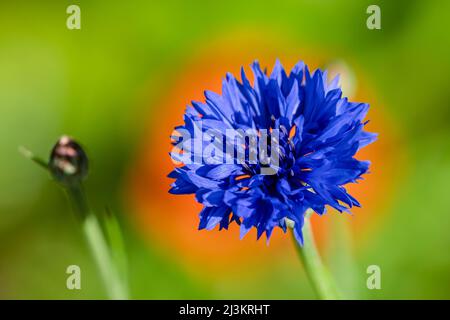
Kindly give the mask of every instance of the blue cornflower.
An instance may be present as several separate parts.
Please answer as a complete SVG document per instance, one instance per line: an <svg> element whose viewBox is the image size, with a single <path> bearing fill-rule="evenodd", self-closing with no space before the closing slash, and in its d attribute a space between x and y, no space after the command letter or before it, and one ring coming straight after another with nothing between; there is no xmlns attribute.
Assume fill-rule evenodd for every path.
<svg viewBox="0 0 450 320"><path fill-rule="evenodd" d="M344 188L347 183L356 182L369 169L369 162L356 160L354 156L358 150L377 139L375 134L364 131L364 118L369 108L369 104L350 102L343 96L338 84L338 76L328 83L327 73L319 69L310 74L307 66L302 62L297 63L288 76L278 60L271 74L267 76L256 61L251 66L254 76L253 87L241 68L241 83L231 73L223 80L222 95L205 90L206 103L194 102L185 110L184 125L175 128L172 142L177 148L170 154L173 159L184 164L170 173L169 177L176 179L169 193L176 194L195 194L197 201L204 205L200 215L199 229L227 228L233 221L240 225L241 238L254 226L257 230L258 240L265 231L268 240L276 226L286 231L287 225L294 223L293 231L297 242L303 244L302 227L306 210L311 209L321 216L328 205L341 212L360 205ZM265 143L267 151L259 145L252 148L252 137ZM232 143L236 137L242 138L241 143ZM230 143L230 129L235 133ZM250 131L255 132L255 136L245 135ZM257 158L251 156L254 150L258 154ZM272 157L267 161L269 152Z"/></svg>

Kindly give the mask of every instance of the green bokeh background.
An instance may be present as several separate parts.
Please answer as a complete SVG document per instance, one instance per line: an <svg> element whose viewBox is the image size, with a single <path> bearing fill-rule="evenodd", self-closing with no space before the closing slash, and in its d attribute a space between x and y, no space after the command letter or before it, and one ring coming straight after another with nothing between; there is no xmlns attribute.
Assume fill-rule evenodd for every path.
<svg viewBox="0 0 450 320"><path fill-rule="evenodd" d="M301 41L315 47L339 47L341 52L349 52L369 76L380 99L389 107L388 114L403 138L401 148L407 151L403 160L408 168L395 194L384 195L394 200L383 215L390 217L357 254L354 268L362 288L347 297L401 299L425 298L450 299L450 199L448 186L450 179L450 26L450 1L428 1L236 1L72 1L2 1L0 7L0 298L81 299L106 297L78 227L62 191L38 168L17 153L18 145L24 145L40 154L46 154L61 133L68 133L84 143L92 161L91 175L87 187L92 204L99 211L106 203L121 215L129 251L132 298L263 298L292 299L315 298L301 269L287 272L282 264L272 272L268 271L250 286L243 286L241 278L221 288L189 274L177 261L137 235L123 208L124 181L153 108L158 108L161 89L171 85L173 77L197 46L204 46L230 29L237 30L242 26L250 26L255 30L270 30L294 41ZM83 271L83 290L67 291L65 268L71 264L79 264ZM382 290L365 290L365 265L376 264L382 268ZM71 31L66 28L66 7L71 4L79 4L82 14L82 29ZM377 4L381 7L382 30L370 31L365 26L368 4ZM148 103L140 103L143 87Z"/></svg>

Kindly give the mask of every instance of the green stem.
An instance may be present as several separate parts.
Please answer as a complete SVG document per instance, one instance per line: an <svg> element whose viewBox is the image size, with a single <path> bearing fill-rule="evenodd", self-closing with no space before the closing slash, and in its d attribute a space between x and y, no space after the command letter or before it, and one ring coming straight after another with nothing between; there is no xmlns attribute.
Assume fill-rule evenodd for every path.
<svg viewBox="0 0 450 320"><path fill-rule="evenodd" d="M99 223L95 215L90 213L85 219L83 225L83 230L98 268L102 277L103 281L108 293L109 298L115 300L124 300L128 298L127 291L121 279L117 269L115 267L106 241L103 235L103 232Z"/></svg>
<svg viewBox="0 0 450 320"><path fill-rule="evenodd" d="M119 300L128 299L128 295L126 285L122 279L118 270L113 260L112 254L105 237L101 226L96 215L90 210L83 190L81 185L71 187L67 189L70 197L79 216L82 220L82 228L94 259L100 273L108 295L110 299Z"/></svg>
<svg viewBox="0 0 450 320"><path fill-rule="evenodd" d="M309 214L305 214L305 219L303 229L303 236L304 242L302 248L294 238L294 240L299 256L303 264L306 273L318 297L324 300L336 300L340 298L335 282L328 270L324 265L318 252L314 239L310 221Z"/></svg>
<svg viewBox="0 0 450 320"><path fill-rule="evenodd" d="M48 163L42 159L33 154L31 151L26 148L22 146L19 146L18 150L23 156L31 160L41 167L45 169L46 170L48 170Z"/></svg>

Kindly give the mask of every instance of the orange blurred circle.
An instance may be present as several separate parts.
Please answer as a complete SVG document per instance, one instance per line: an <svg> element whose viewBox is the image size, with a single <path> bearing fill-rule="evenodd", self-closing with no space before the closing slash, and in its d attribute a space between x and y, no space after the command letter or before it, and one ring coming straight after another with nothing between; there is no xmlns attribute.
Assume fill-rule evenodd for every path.
<svg viewBox="0 0 450 320"><path fill-rule="evenodd" d="M169 138L175 126L182 124L185 107L193 100L204 101L203 91L207 89L220 93L222 80L227 71L239 76L241 66L245 67L247 75L251 75L248 67L253 60L258 59L262 67L267 66L269 73L277 57L288 71L298 60L303 60L312 70L322 66L328 61L324 54L320 55L316 52L327 52L323 50L294 49L278 37L242 31L211 43L196 53L178 70L176 75L167 86L167 91L160 93L160 101L152 102L156 106L149 117L148 126L137 155L135 165L130 173L127 201L132 212L136 212L136 223L149 242L167 252L176 253L177 259L183 263L186 268L207 277L222 277L224 273L257 273L263 265L267 266L278 256L288 253L293 256L290 235L283 235L280 230L275 230L268 247L264 240L256 242L256 231L252 231L243 240L239 240L239 227L233 224L228 231L197 231L198 215L202 206L196 202L193 195L177 196L168 193L169 187L173 181L166 176L175 167L168 154L172 147ZM364 85L364 77L358 72L358 84L354 100L369 102L372 106L368 116L372 120L367 130L381 133L379 141L359 152L358 158L372 160L371 174L366 175L364 181L356 185L349 186L349 191L362 203L363 209L355 208L353 217L346 215L347 220L351 220L358 234L362 232L377 213L388 203L392 176L399 162L398 151L394 148L396 135L373 94ZM322 242L326 233L327 215L313 218L313 223L317 239Z"/></svg>

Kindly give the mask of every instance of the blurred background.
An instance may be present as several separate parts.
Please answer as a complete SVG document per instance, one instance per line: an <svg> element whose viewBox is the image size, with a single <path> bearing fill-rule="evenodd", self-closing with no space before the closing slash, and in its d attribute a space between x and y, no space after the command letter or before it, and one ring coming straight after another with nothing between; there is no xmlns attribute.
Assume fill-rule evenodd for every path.
<svg viewBox="0 0 450 320"><path fill-rule="evenodd" d="M24 145L45 158L60 135L69 134L84 145L90 158L91 168L86 187L91 206L100 213L107 205L120 216L128 251L132 299L311 299L316 298L296 256L291 237L275 231L269 247L252 232L240 242L236 226L228 232L197 232L199 206L192 196L172 196L167 193L171 180L165 177L173 166L168 155L172 128L181 123L184 108L192 100L201 100L204 89L220 91L220 83L226 72L237 73L256 59L270 71L277 57L287 69L302 59L312 68L328 68L332 74L340 73L345 94L352 100L371 103L368 130L379 133L379 141L363 150L357 157L373 161L371 172L364 181L349 188L364 206L349 215L331 211L323 217L315 217L313 223L320 249L346 298L379 299L450 299L450 201L448 185L450 178L450 40L450 1L338 1L334 0L250 1L121 1L2 1L0 9L0 299L102 299L106 296L78 224L63 191L46 173L17 152L18 145ZM82 290L66 290L66 267L72 264L80 265L82 272ZM81 30L68 30L66 7L75 3L81 7ZM366 28L367 8L372 3L381 7L381 31ZM381 290L367 290L368 265L378 265L381 269Z"/></svg>

